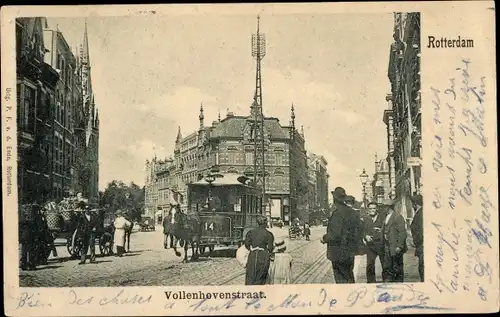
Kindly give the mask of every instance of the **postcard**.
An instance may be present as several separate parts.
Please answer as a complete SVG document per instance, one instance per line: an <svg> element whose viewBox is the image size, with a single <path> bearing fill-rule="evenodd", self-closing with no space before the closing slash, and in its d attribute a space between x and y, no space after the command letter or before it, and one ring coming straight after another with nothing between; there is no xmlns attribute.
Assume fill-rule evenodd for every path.
<svg viewBox="0 0 500 317"><path fill-rule="evenodd" d="M2 173L4 288L5 315L13 316L126 316L416 313L483 313L499 311L499 272L495 46L495 4L491 1L436 2L142 5L74 6L8 6L1 9Z"/></svg>

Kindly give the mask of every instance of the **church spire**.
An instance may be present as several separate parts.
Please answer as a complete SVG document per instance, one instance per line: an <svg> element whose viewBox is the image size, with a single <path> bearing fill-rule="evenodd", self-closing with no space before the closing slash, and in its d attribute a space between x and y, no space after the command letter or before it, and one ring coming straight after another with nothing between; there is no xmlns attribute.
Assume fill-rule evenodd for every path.
<svg viewBox="0 0 500 317"><path fill-rule="evenodd" d="M82 52L83 56L82 57L84 61L90 69L90 57L89 50L88 35L87 26L87 22L85 19L84 38L83 36Z"/></svg>

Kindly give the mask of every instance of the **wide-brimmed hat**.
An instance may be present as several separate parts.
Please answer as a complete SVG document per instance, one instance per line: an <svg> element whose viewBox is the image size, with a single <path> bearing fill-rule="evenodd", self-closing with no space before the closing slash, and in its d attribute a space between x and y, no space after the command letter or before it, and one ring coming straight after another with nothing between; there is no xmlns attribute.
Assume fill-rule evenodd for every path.
<svg viewBox="0 0 500 317"><path fill-rule="evenodd" d="M411 201L415 204L419 204L417 205L421 206L423 205L423 198L421 194L416 194L411 197Z"/></svg>
<svg viewBox="0 0 500 317"><path fill-rule="evenodd" d="M377 208L379 204L377 202L373 201L367 203L367 207L372 206L370 205L375 205Z"/></svg>
<svg viewBox="0 0 500 317"><path fill-rule="evenodd" d="M116 216L122 216L123 215L123 211L121 210L117 210L115 213Z"/></svg>
<svg viewBox="0 0 500 317"><path fill-rule="evenodd" d="M285 251L286 249L286 245L284 240L281 239L275 242L275 247L276 251L281 252L281 251Z"/></svg>
<svg viewBox="0 0 500 317"><path fill-rule="evenodd" d="M346 198L347 198L346 193L344 188L340 187L336 187L334 191L331 192L333 196L334 199L341 202L345 202Z"/></svg>

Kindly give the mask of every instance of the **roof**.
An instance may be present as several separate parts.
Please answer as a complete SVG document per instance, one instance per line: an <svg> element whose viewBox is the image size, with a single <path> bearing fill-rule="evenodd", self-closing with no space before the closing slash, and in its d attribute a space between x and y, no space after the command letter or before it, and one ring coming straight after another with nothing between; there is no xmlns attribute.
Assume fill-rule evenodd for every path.
<svg viewBox="0 0 500 317"><path fill-rule="evenodd" d="M225 174L223 175L221 174L222 177L216 177L215 181L212 184L212 186L225 186L236 185L247 186L247 185L239 181L238 178L248 179L246 176L238 174ZM189 185L202 185L207 186L209 183L204 179L200 180Z"/></svg>
<svg viewBox="0 0 500 317"><path fill-rule="evenodd" d="M226 118L220 122L217 126L213 128L210 137L226 137L241 138L247 122L248 117L244 116L235 116ZM269 131L271 139L288 139L289 137L288 133L284 131L277 118L267 117L264 122L264 126L267 131Z"/></svg>

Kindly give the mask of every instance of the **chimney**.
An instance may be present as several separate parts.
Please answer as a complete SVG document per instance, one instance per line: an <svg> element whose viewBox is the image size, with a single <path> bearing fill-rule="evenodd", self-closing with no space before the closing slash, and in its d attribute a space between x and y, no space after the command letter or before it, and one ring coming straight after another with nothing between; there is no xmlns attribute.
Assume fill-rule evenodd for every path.
<svg viewBox="0 0 500 317"><path fill-rule="evenodd" d="M234 117L234 113L232 112L227 112L226 118Z"/></svg>
<svg viewBox="0 0 500 317"><path fill-rule="evenodd" d="M219 122L220 121L214 120L212 123L212 127L216 128L214 127L218 126Z"/></svg>

